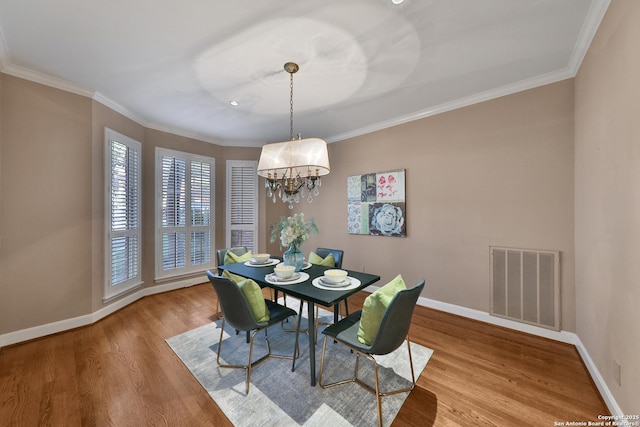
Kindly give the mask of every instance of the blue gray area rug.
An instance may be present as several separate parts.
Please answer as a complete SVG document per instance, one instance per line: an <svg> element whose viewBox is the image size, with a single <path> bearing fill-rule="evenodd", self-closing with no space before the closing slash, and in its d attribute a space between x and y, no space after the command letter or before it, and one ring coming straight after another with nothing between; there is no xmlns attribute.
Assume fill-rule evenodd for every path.
<svg viewBox="0 0 640 427"><path fill-rule="evenodd" d="M376 396L354 383L323 389L318 385L310 386L308 335L300 333L300 357L296 362L296 370L291 372L291 360L271 358L252 369L250 394L245 396L245 371L241 369L218 368L216 361L221 320L167 339L169 345L235 426L377 426ZM408 386L411 376L405 344L391 354L378 358L381 390L388 390ZM352 377L355 364L355 355L341 345L328 340L325 367L325 383ZM236 335L233 329L226 327L221 357L227 364L246 364L249 346L246 342L244 333ZM296 334L275 326L268 331L273 354L291 354ZM406 399L408 392L382 398L383 422L385 426L390 425ZM412 342L411 347L416 381L434 351ZM371 361L361 358L360 375L368 384L375 385ZM267 353L263 332L255 337L253 361ZM319 333L316 349L316 364L318 376L324 334ZM322 310L320 314L328 320L333 316ZM302 319L302 328L306 326L306 318Z"/></svg>

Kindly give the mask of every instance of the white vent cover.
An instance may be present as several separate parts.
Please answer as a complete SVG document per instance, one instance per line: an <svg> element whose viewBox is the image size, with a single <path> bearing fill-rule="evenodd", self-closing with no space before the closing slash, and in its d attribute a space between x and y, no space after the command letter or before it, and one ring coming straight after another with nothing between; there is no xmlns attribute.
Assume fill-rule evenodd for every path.
<svg viewBox="0 0 640 427"><path fill-rule="evenodd" d="M524 249L495 247L491 246L490 250L491 266L491 314L497 316L560 331L559 255L559 251L547 251Z"/></svg>

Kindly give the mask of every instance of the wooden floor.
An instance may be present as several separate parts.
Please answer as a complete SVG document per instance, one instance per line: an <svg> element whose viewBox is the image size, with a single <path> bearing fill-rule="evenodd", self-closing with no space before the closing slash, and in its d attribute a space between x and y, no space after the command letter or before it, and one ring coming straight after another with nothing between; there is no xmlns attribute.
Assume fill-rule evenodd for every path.
<svg viewBox="0 0 640 427"><path fill-rule="evenodd" d="M215 320L215 295L210 285L204 284L144 298L93 325L0 350L0 426L226 426L231 424L165 342L165 339ZM554 422L597 420L598 415L608 412L576 350L573 346L508 330L422 307L416 307L411 330L411 340L436 350L394 422L398 426L554 426ZM360 308L366 294L350 297L351 310Z"/></svg>

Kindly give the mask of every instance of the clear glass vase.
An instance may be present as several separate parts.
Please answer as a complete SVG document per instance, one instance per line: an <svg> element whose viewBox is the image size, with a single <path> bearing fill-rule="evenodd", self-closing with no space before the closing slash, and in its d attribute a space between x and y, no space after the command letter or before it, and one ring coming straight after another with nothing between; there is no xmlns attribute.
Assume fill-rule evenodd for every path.
<svg viewBox="0 0 640 427"><path fill-rule="evenodd" d="M283 253L283 259L284 265L294 266L296 272L301 272L304 262L304 256L295 243L292 243L287 250Z"/></svg>

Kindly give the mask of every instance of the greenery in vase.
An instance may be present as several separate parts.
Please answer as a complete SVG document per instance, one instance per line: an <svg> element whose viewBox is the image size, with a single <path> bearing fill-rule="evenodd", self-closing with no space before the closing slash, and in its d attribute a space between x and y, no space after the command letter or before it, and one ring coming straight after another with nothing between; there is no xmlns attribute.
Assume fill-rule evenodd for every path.
<svg viewBox="0 0 640 427"><path fill-rule="evenodd" d="M279 223L271 223L271 233L270 242L274 243L279 237L280 241L281 247L290 247L292 244L298 247L309 238L309 233L318 233L318 228L313 217L310 222L305 222L304 213L298 213L288 217L281 216Z"/></svg>

